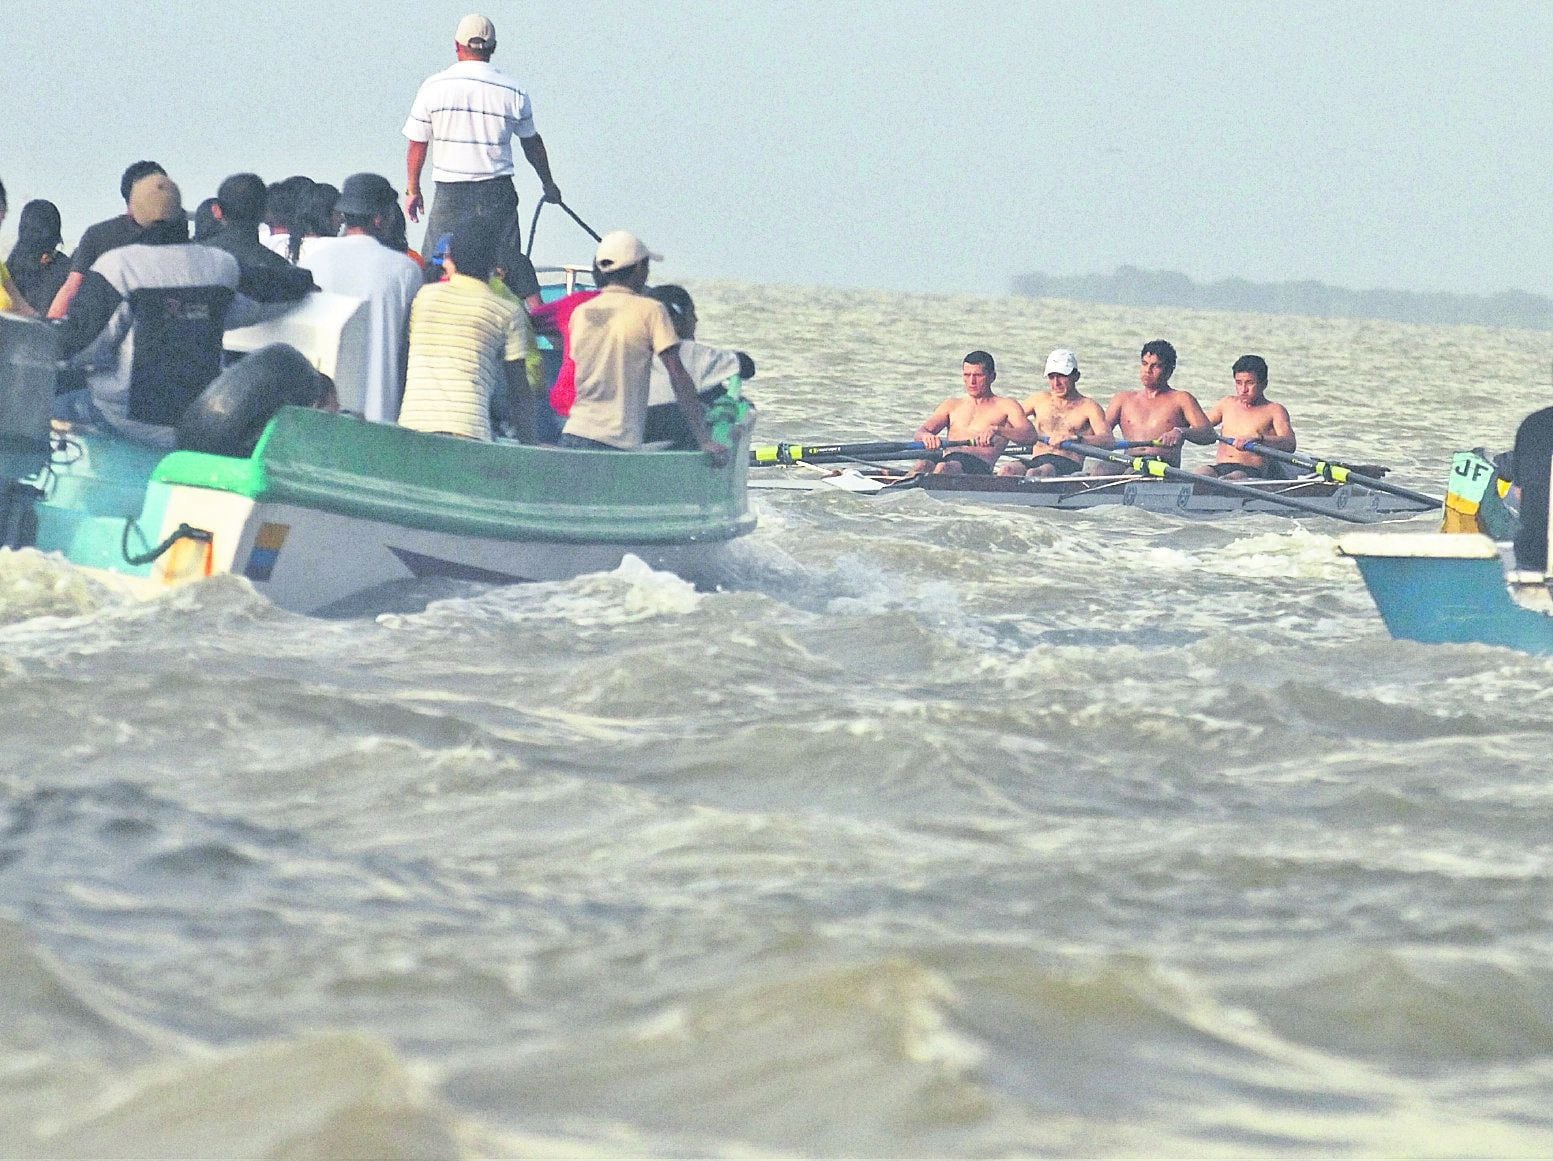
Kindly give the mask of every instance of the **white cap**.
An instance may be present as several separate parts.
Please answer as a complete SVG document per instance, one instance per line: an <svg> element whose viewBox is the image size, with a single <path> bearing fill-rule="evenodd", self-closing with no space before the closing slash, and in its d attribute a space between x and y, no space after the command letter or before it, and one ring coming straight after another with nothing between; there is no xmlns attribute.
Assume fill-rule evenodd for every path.
<svg viewBox="0 0 1553 1161"><path fill-rule="evenodd" d="M600 271L609 272L633 266L644 260L663 261L661 254L650 252L635 235L623 230L607 233L600 241L596 251L594 262Z"/></svg>
<svg viewBox="0 0 1553 1161"><path fill-rule="evenodd" d="M1045 374L1049 375L1054 374L1070 375L1078 372L1078 362L1075 354L1069 349L1057 349L1052 351L1047 360L1045 370Z"/></svg>
<svg viewBox="0 0 1553 1161"><path fill-rule="evenodd" d="M455 44L479 50L493 49L496 44L496 35L493 23L488 18L478 14L470 14L460 19L455 34Z"/></svg>

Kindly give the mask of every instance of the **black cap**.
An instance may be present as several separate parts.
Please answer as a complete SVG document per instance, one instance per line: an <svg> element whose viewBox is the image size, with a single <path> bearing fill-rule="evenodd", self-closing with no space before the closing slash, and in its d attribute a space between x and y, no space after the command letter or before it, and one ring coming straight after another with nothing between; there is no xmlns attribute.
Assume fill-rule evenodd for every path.
<svg viewBox="0 0 1553 1161"><path fill-rule="evenodd" d="M334 207L340 213L358 215L369 215L386 211L396 203L398 195L387 179L375 173L358 173L345 178L340 196Z"/></svg>

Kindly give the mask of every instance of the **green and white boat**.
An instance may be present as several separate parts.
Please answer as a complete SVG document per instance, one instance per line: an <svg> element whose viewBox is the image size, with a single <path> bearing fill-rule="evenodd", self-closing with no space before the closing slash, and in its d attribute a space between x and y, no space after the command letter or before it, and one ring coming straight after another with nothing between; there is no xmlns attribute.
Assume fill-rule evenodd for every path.
<svg viewBox="0 0 1553 1161"><path fill-rule="evenodd" d="M53 388L52 333L45 325L0 315L0 535L6 548L36 548L147 593L223 572L242 576L282 608L322 613L384 585L416 578L446 577L497 583L555 580L616 567L628 554L702 584L709 583L725 544L755 527L747 506L746 475L753 409L737 396L713 418L716 437L734 449L728 465L717 469L702 452L595 452L435 436L335 413L287 406L275 413L249 457L158 450L101 430L51 430L48 417Z"/></svg>

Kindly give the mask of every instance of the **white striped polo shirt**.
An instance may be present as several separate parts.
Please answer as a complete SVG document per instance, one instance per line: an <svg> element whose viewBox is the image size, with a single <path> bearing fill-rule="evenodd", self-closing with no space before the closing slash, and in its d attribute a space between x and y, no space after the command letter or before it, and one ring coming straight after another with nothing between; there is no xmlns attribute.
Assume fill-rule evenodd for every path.
<svg viewBox="0 0 1553 1161"><path fill-rule="evenodd" d="M522 306L502 299L482 281L457 273L444 282L427 285L417 293L411 311L406 384L399 415L399 425L418 430L490 440L489 405L493 392L505 390L505 362L521 362L527 352L529 330Z"/></svg>
<svg viewBox="0 0 1553 1161"><path fill-rule="evenodd" d="M487 61L461 61L426 80L419 88L402 134L411 141L433 143L433 181L438 182L480 181L514 174L512 139L536 136L528 95L519 86Z"/></svg>

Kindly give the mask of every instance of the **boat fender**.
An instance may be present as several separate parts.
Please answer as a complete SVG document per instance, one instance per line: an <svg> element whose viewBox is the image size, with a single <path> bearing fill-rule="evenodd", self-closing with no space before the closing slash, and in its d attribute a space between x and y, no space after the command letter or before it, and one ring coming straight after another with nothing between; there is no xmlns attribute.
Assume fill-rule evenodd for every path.
<svg viewBox="0 0 1553 1161"><path fill-rule="evenodd" d="M299 350L287 344L277 343L260 348L225 369L189 406L177 424L177 447L217 455L245 457L251 454L266 424L283 405L311 407L320 403L327 393L328 382Z"/></svg>

